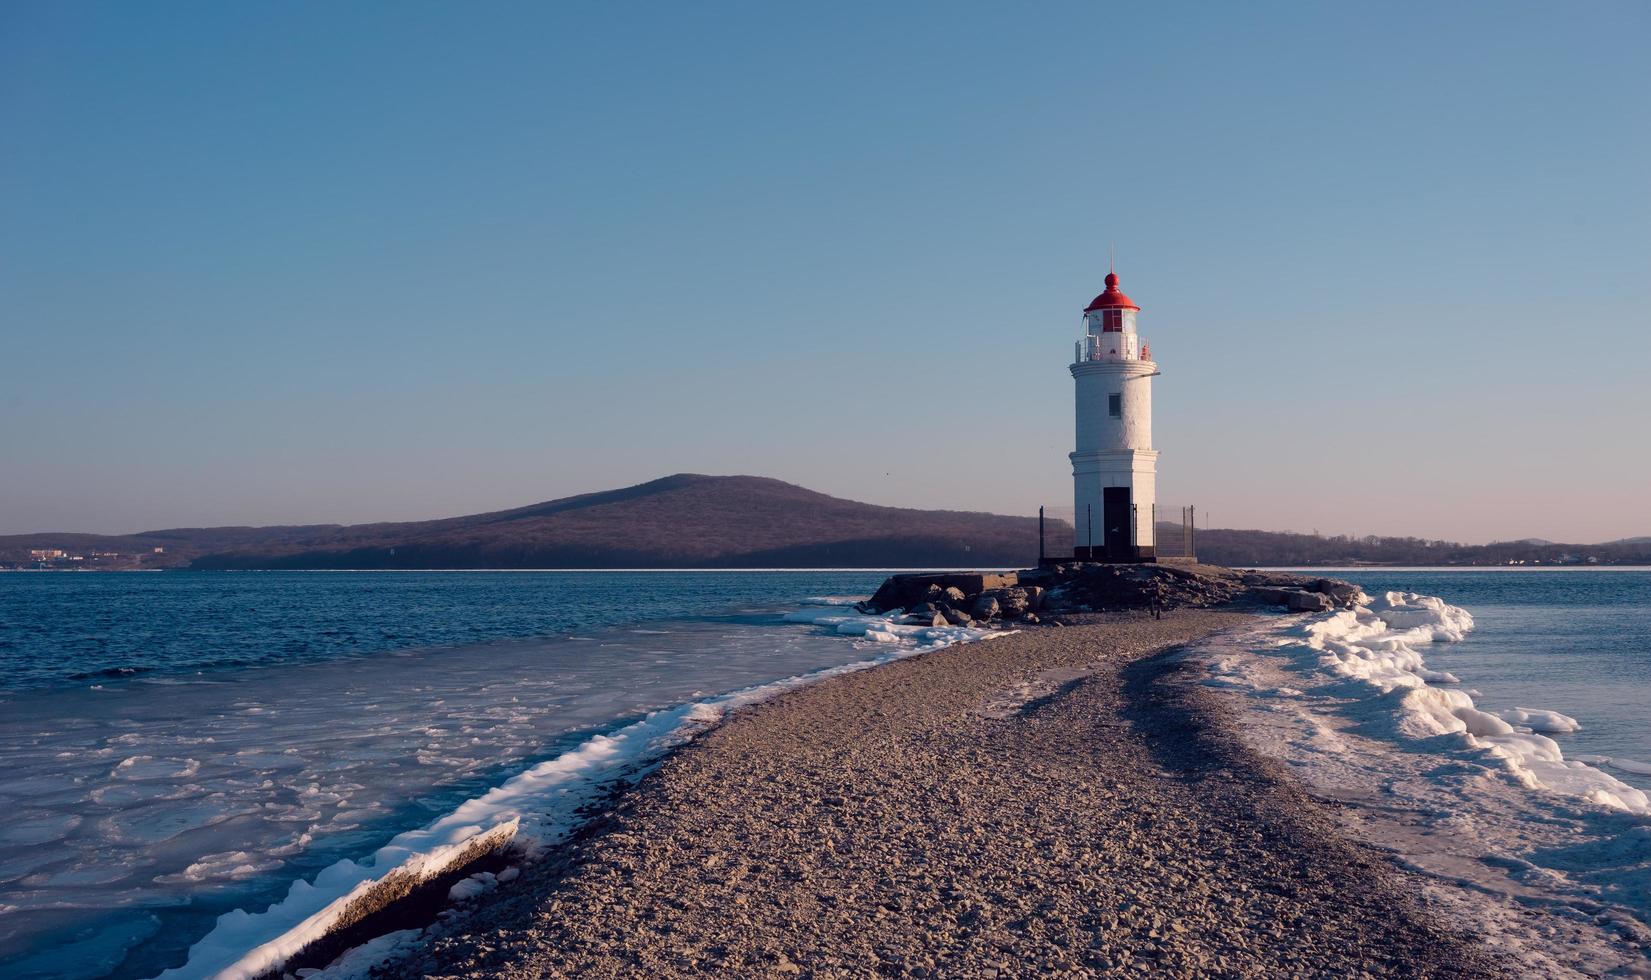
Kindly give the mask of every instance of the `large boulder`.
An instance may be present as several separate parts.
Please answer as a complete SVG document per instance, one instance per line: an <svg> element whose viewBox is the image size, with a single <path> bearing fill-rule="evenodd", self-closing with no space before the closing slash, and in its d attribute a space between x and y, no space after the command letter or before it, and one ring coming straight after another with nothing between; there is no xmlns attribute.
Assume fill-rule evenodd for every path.
<svg viewBox="0 0 1651 980"><path fill-rule="evenodd" d="M1330 597L1322 593L1316 592L1294 592L1289 595L1287 601L1287 608L1292 611L1311 612L1328 611L1334 607Z"/></svg>
<svg viewBox="0 0 1651 980"><path fill-rule="evenodd" d="M1059 584L1062 580L1064 566L1057 565L1052 567L1047 567L1019 572L1018 584L1022 586L1036 586L1046 588Z"/></svg>
<svg viewBox="0 0 1651 980"><path fill-rule="evenodd" d="M950 608L943 611L943 615L947 622L952 625L965 627L973 625L973 620L968 613L956 608Z"/></svg>
<svg viewBox="0 0 1651 980"><path fill-rule="evenodd" d="M1349 582L1331 579L1318 579L1311 583L1307 588L1311 591L1329 596L1336 605L1345 606L1351 606L1363 592L1359 587Z"/></svg>
<svg viewBox="0 0 1651 980"><path fill-rule="evenodd" d="M905 609L923 602L933 602L938 606L951 600L952 589L965 598L992 589L1013 587L1018 580L1017 573L964 572L960 573L904 573L890 576L872 597L860 605L864 611L881 612L896 609Z"/></svg>
<svg viewBox="0 0 1651 980"><path fill-rule="evenodd" d="M899 608L904 608L910 603L902 594L902 589L898 577L891 577L885 580L873 596L867 600L856 604L855 608L862 612L873 613Z"/></svg>
<svg viewBox="0 0 1651 980"><path fill-rule="evenodd" d="M1027 591L1018 587L993 590L983 593L980 599L990 599L996 602L998 609L998 615L1007 620L1017 618L1026 612L1030 607Z"/></svg>
<svg viewBox="0 0 1651 980"><path fill-rule="evenodd" d="M988 620L997 617L1000 613L1000 607L998 601L992 595L982 594L975 601L970 610L970 615L977 620Z"/></svg>

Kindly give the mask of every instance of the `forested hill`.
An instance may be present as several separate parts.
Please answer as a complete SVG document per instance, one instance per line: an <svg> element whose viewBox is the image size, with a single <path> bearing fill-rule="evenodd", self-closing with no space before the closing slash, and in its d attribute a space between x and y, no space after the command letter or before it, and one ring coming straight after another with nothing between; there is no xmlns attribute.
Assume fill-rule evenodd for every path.
<svg viewBox="0 0 1651 980"><path fill-rule="evenodd" d="M25 557L30 547L119 550L164 547L166 563L202 569L825 567L1020 567L1037 561L1037 519L968 512L919 510L877 506L837 498L769 478L680 474L636 486L555 500L506 511L424 522L248 528L177 529L117 537L39 534L0 538L0 554Z"/></svg>

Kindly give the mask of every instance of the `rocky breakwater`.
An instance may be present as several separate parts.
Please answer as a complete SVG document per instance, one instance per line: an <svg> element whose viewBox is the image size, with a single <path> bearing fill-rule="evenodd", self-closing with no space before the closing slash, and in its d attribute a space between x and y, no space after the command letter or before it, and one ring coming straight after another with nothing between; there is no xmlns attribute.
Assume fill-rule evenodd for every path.
<svg viewBox="0 0 1651 980"><path fill-rule="evenodd" d="M1126 564L1071 562L1030 570L1003 572L897 574L887 579L871 598L860 604L861 611L880 614L901 611L907 624L920 625L1061 624L1061 614L1121 612L1135 610L1220 607L1225 606L1278 607L1297 612L1325 611L1351 606L1364 594L1357 585L1339 580L1274 572L1232 569L1208 565Z"/></svg>

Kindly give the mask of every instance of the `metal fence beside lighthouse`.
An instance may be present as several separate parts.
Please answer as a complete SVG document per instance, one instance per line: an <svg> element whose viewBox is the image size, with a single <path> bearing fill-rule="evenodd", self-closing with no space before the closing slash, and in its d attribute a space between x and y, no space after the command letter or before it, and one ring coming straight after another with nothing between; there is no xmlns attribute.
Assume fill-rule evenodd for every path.
<svg viewBox="0 0 1651 980"><path fill-rule="evenodd" d="M1080 554L1095 554L1099 549L1090 543L1091 551L1080 551L1089 539L1097 541L1102 532L1100 525L1101 516L1093 513L1080 514L1072 505L1047 505L1039 508L1039 556L1041 564L1077 561ZM1154 504L1150 513L1143 517L1135 507L1132 516L1133 530L1142 529L1149 535L1157 560L1191 561L1196 556L1198 517L1196 506L1162 507Z"/></svg>

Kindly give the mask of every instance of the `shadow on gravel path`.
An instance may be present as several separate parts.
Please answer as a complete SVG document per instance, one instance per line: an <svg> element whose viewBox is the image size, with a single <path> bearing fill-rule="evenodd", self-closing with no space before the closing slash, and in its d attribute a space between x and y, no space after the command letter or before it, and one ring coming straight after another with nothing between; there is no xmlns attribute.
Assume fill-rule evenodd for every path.
<svg viewBox="0 0 1651 980"><path fill-rule="evenodd" d="M1130 663L1120 672L1125 704L1121 712L1163 769L1193 781L1211 777L1276 782L1280 774L1271 763L1249 751L1228 734L1233 730L1230 715L1207 693L1195 686L1202 672L1199 666L1184 659L1183 648L1177 647Z"/></svg>
<svg viewBox="0 0 1651 980"><path fill-rule="evenodd" d="M1346 839L1321 803L1310 798L1280 764L1258 755L1242 743L1236 717L1202 681L1204 670L1177 647L1134 661L1118 672L1124 703L1119 713L1168 779L1177 780L1200 799L1212 819L1259 832L1262 860L1248 862L1255 887L1307 907L1318 907L1330 913L1324 927L1333 931L1347 923L1363 923L1380 944L1414 951L1414 961L1399 973L1441 976L1509 976L1492 951L1432 920L1400 885L1402 872L1381 855Z"/></svg>

